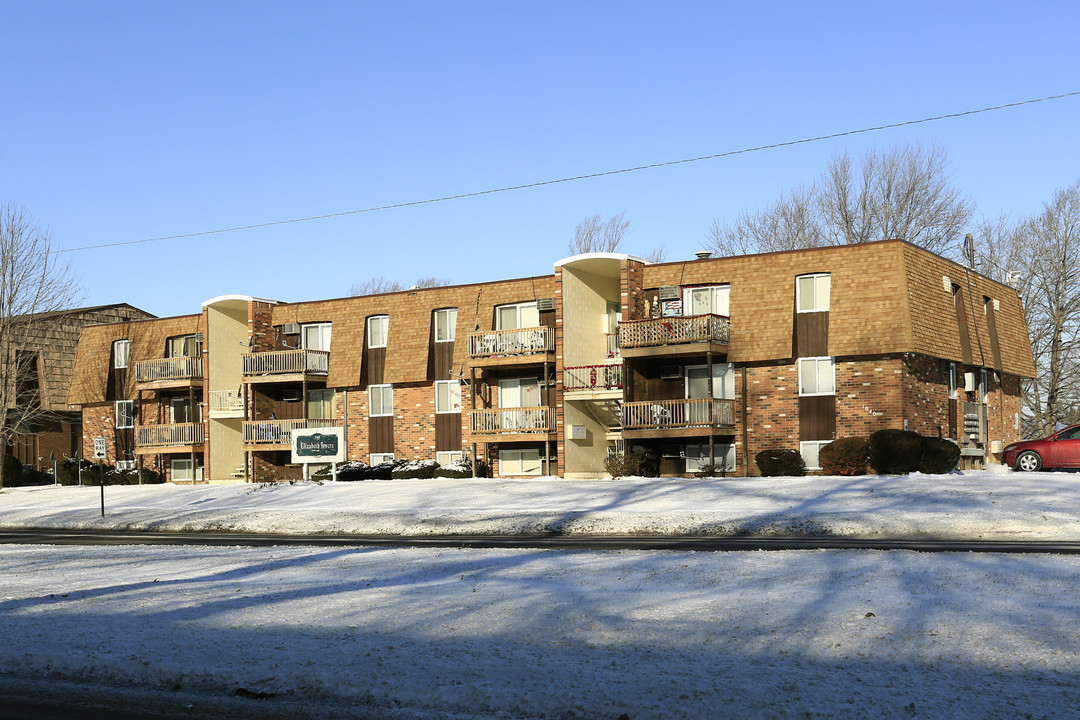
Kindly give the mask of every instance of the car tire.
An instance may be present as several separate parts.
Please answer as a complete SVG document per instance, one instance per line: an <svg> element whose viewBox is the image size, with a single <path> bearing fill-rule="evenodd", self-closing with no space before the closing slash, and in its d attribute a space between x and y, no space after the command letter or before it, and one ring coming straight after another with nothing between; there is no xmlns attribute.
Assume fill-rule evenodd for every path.
<svg viewBox="0 0 1080 720"><path fill-rule="evenodd" d="M1016 458L1015 465L1016 470L1028 472L1033 472L1041 470L1042 466L1042 459L1035 451L1024 451Z"/></svg>

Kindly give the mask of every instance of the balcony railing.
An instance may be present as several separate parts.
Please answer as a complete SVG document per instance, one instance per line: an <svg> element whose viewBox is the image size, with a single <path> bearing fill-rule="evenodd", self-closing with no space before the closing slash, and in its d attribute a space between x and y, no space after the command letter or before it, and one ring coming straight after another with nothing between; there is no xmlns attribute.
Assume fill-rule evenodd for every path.
<svg viewBox="0 0 1080 720"><path fill-rule="evenodd" d="M728 344L730 337L730 317L709 314L705 315L663 317L651 319L619 322L619 345L622 349L675 345L688 343L709 342Z"/></svg>
<svg viewBox="0 0 1080 720"><path fill-rule="evenodd" d="M210 412L235 412L243 410L243 399L239 392L228 390L214 390L209 392L209 408Z"/></svg>
<svg viewBox="0 0 1080 720"><path fill-rule="evenodd" d="M540 406L538 407L494 408L470 411L469 416L469 428L471 433L481 435L532 433L539 434L551 433L555 431L555 411L554 407Z"/></svg>
<svg viewBox="0 0 1080 720"><path fill-rule="evenodd" d="M735 427L735 409L733 400L702 398L696 399L662 400L628 402L623 404L622 415L624 429L657 429L699 427Z"/></svg>
<svg viewBox="0 0 1080 720"><path fill-rule="evenodd" d="M142 425L136 426L136 444L140 447L162 447L199 445L204 442L204 423L176 423L174 424Z"/></svg>
<svg viewBox="0 0 1080 720"><path fill-rule="evenodd" d="M175 357L136 362L135 367L136 382L143 383L191 379L201 379L203 375L203 363L201 357Z"/></svg>
<svg viewBox="0 0 1080 720"><path fill-rule="evenodd" d="M623 385L623 367L620 363L615 365L597 365L573 366L564 368L563 384L566 391L581 390L600 390L621 389Z"/></svg>
<svg viewBox="0 0 1080 720"><path fill-rule="evenodd" d="M273 375L302 373L307 374L326 375L328 371L330 353L326 351L310 350L284 350L248 354L243 356L243 375Z"/></svg>
<svg viewBox="0 0 1080 720"><path fill-rule="evenodd" d="M615 333L609 333L605 334L606 344L606 356L609 358L615 358L620 357L619 336L617 332Z"/></svg>
<svg viewBox="0 0 1080 720"><path fill-rule="evenodd" d="M247 421L243 422L243 442L249 445L256 444L277 445L291 443L291 430L296 429L316 429L336 426L336 421L331 419L290 419L288 420L275 420Z"/></svg>
<svg viewBox="0 0 1080 720"><path fill-rule="evenodd" d="M555 352L555 335L552 328L544 327L532 327L516 329L475 332L468 335L469 357L476 358L514 356L541 354Z"/></svg>

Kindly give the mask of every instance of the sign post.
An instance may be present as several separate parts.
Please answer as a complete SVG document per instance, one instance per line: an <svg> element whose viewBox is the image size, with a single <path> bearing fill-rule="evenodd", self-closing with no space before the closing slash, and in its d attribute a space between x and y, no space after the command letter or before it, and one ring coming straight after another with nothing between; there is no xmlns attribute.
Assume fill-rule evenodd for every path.
<svg viewBox="0 0 1080 720"><path fill-rule="evenodd" d="M302 463L304 467L304 478L308 480L309 474L308 465L312 463L322 464L330 463L332 467L333 479L337 480L337 463L345 461L345 439L343 426L333 428L305 429L295 429L291 431L292 463Z"/></svg>
<svg viewBox="0 0 1080 720"><path fill-rule="evenodd" d="M104 467L103 463L107 455L107 445L106 438L102 437L96 437L93 439L94 451L94 458L98 460L101 507L101 517L105 517L104 480Z"/></svg>

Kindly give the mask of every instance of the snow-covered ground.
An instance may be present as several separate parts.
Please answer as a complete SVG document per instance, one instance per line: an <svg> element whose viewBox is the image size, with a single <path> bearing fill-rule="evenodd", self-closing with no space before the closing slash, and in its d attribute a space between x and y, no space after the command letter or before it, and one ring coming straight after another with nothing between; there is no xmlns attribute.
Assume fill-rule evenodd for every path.
<svg viewBox="0 0 1080 720"><path fill-rule="evenodd" d="M161 711L230 717L483 718L898 718L1075 717L1080 703L1080 556L831 551L727 553L349 548L91 547L6 545L0 553L0 696L116 699L114 686ZM0 493L0 527L121 527L302 532L488 533L550 530L611 533L829 532L833 534L1080 539L1080 474L984 473L938 476L708 480L419 480L284 486L108 487L105 520L100 519L98 488L19 488Z"/></svg>

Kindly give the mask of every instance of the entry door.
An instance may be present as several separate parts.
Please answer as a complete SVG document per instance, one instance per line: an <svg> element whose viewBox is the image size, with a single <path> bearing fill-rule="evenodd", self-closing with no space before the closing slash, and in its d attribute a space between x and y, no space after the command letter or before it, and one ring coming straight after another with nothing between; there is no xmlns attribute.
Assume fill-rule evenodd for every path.
<svg viewBox="0 0 1080 720"><path fill-rule="evenodd" d="M541 406L540 399L539 384L536 378L499 380L499 408L521 408L521 410L502 413L503 429L525 429L537 427L537 423L542 421L542 412L528 409Z"/></svg>
<svg viewBox="0 0 1080 720"><path fill-rule="evenodd" d="M170 403L171 415L171 423L188 423L192 422L191 404L189 398L173 398Z"/></svg>
<svg viewBox="0 0 1080 720"><path fill-rule="evenodd" d="M685 371L685 384L686 392L685 397L689 399L697 399L708 398L708 365L700 366L686 366ZM734 372L731 363L713 363L713 399L734 399ZM711 424L709 408L708 403L687 403L687 415L689 422L699 424Z"/></svg>

